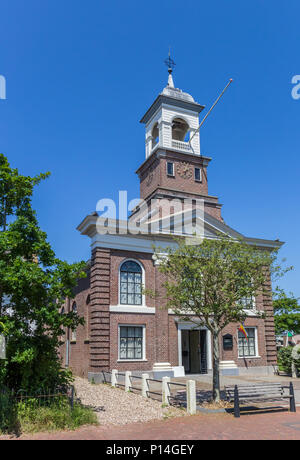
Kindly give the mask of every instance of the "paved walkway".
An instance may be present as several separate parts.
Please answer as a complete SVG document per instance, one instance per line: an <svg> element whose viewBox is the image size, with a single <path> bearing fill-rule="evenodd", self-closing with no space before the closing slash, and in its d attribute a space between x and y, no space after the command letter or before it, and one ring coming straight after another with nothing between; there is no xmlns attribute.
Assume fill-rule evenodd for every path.
<svg viewBox="0 0 300 460"><path fill-rule="evenodd" d="M166 440L184 440L188 441L195 440L271 440L300 440L300 408L297 413L282 412L246 415L242 415L240 419L235 419L231 414L219 414L199 415L146 423L141 423L122 426L85 427L73 432L62 432L50 434L38 434L31 436L23 436L19 439L46 440Z"/></svg>
<svg viewBox="0 0 300 460"><path fill-rule="evenodd" d="M184 404L185 399L186 401L185 390L186 381L191 379L196 381L197 399L198 405L202 402L211 400L212 396L212 375L204 374L197 374L193 375L188 375L184 377L176 378L172 378L170 386L170 390L173 397L177 394L177 398ZM295 394L296 403L300 405L300 379L294 379L290 377L278 376L272 374L264 376L252 374L247 375L233 376L220 376L221 396L225 399L225 394L223 390L225 385L246 384L252 384L266 382L274 382L281 383L285 386L288 386L291 381L293 382ZM161 401L161 383L150 381L149 385L151 393L151 398ZM141 380L137 380L133 378L133 386L140 389L140 390L132 390L140 394L141 389ZM181 384L185 386L177 386L176 383ZM123 379L120 383L124 383L124 376Z"/></svg>
<svg viewBox="0 0 300 460"><path fill-rule="evenodd" d="M266 382L273 382L281 383L285 386L289 386L289 384L292 380L294 388L296 403L300 404L300 378L294 379L290 377L273 375L268 375L264 376L252 374L251 375L229 376L220 376L220 385L222 390L225 385L246 384L252 384ZM205 374L203 375L196 374L198 375L189 375L183 378L177 378L172 380L182 383L186 382L187 379L196 380L197 395L197 399L202 400L211 399L212 377L213 376Z"/></svg>

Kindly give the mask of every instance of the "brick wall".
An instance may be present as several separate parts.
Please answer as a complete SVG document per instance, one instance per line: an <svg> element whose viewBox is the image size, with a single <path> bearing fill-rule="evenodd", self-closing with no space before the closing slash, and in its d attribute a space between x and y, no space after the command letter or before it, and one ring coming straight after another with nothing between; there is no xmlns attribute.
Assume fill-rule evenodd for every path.
<svg viewBox="0 0 300 460"><path fill-rule="evenodd" d="M85 282L86 288L81 291L79 287L76 288L77 293L73 299L67 299L65 303L65 312L70 312L75 301L78 315L84 318L85 324L78 327L74 336L71 330L65 329L65 334L62 338L63 344L60 348L60 354L62 362L62 366L65 367L67 360L66 354L67 352L67 340L69 339L70 343L69 348L69 367L75 375L87 378L89 366L89 336L90 332L89 327L89 317L90 313L89 308L90 308L89 299L90 290L88 286L89 278L86 278L87 282Z"/></svg>
<svg viewBox="0 0 300 460"><path fill-rule="evenodd" d="M276 364L277 362L277 353L275 333L274 314L272 299L272 290L270 274L269 270L266 271L267 276L262 295L262 299L264 307L266 313L265 326L266 352L267 360L269 365Z"/></svg>
<svg viewBox="0 0 300 460"><path fill-rule="evenodd" d="M109 249L96 248L92 253L91 272L91 285L90 294L91 298L90 315L90 359L89 372L100 372L104 370L109 370L110 366L110 320L109 316L110 294L110 273L111 255Z"/></svg>
<svg viewBox="0 0 300 460"><path fill-rule="evenodd" d="M111 260L110 283L111 288L110 291L110 305L119 305L119 269L122 263L127 259L133 259L137 261L141 264L144 269L145 273L145 285L147 289L153 290L155 289L154 278L155 269L153 263L152 254L119 250L115 250L111 249ZM154 299L150 296L146 296L145 301L146 306L150 307L154 307L155 303Z"/></svg>
<svg viewBox="0 0 300 460"><path fill-rule="evenodd" d="M155 361L155 319L154 315L132 314L123 314L111 313L110 318L111 343L110 354L110 361L111 369L117 369L121 371L132 370L147 371L151 370ZM146 361L140 361L130 362L118 361L118 325L127 325L146 326Z"/></svg>
<svg viewBox="0 0 300 460"><path fill-rule="evenodd" d="M87 325L79 327L76 333L76 343L70 343L70 366L76 375L87 376L87 372L97 372L114 368L124 371L129 370L147 371L152 369L154 362L170 362L172 366L177 366L179 362L178 351L178 329L174 314L170 316L163 306L163 293L162 288L163 276L154 265L151 254L118 250L98 249L93 251L90 280L90 288L87 284L83 290L79 289L74 299L70 301L70 309L74 300L77 304L78 314L85 317ZM266 311L267 316L266 320L255 317L248 317L245 322L245 327L257 327L259 357L251 358L238 358L238 330L239 324L230 324L223 331L220 337L221 360L234 360L241 367L267 366L276 363L276 349L270 278L265 282L264 291L256 297L256 309ZM145 303L148 307L155 307L155 314L109 313L109 305L119 305L119 266L127 259L134 259L141 263L145 271L146 288L159 291L162 296L154 300L151 296L146 296ZM146 361L122 362L118 361L118 327L120 325L141 325L146 326ZM228 333L233 336L233 351L223 351L222 337ZM60 351L65 362L65 344ZM87 299L90 294L90 304L87 306Z"/></svg>

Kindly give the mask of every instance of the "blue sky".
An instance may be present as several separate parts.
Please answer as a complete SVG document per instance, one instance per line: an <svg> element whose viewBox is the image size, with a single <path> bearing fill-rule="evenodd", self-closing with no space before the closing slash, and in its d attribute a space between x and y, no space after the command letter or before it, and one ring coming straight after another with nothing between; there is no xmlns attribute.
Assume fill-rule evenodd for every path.
<svg viewBox="0 0 300 460"><path fill-rule="evenodd" d="M300 297L299 199L300 135L300 101L291 98L292 76L300 74L299 43L300 4L298 0L283 2L271 0L215 0L157 1L51 0L2 0L0 19L0 72L7 80L7 100L0 100L0 151L8 156L10 164L29 176L51 170L52 177L40 186L34 199L40 223L60 258L70 261L90 258L89 240L74 229L87 214L94 210L98 200L104 197L116 199L118 190L127 190L130 200L139 196L139 182L134 172L144 160L144 128L138 121L167 82L167 72L163 62L171 45L177 65L174 75L175 85L192 94L197 101L209 108L230 77L235 81L201 130L202 153L213 158L208 173L210 194L219 196L224 205L223 216L227 224L248 236L282 240L287 242L280 254L296 269L287 275L280 285Z"/></svg>

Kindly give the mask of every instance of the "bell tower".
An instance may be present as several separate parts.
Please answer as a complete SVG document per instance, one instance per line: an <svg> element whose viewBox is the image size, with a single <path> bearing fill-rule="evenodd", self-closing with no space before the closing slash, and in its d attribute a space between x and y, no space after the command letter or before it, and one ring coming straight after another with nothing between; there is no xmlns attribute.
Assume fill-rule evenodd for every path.
<svg viewBox="0 0 300 460"><path fill-rule="evenodd" d="M180 89L174 87L172 74L175 63L169 56L167 61L169 76L167 85L151 106L147 111L141 120L141 123L145 124L146 136L146 159L158 149L161 148L200 156L200 135L197 129L199 125L199 114L205 107L194 101L193 97L189 94L184 92Z"/></svg>
<svg viewBox="0 0 300 460"><path fill-rule="evenodd" d="M170 57L165 61L168 67L168 84L158 96L142 118L140 122L145 125L145 160L137 171L140 181L140 197L148 203L153 200L169 200L178 199L183 201L187 198L194 200L200 199L204 201L205 211L221 221L221 206L218 202L218 198L208 195L207 168L211 158L202 155L200 146L199 115L205 107L196 102L191 95L174 86L173 75L174 61ZM131 217L138 217L134 210Z"/></svg>

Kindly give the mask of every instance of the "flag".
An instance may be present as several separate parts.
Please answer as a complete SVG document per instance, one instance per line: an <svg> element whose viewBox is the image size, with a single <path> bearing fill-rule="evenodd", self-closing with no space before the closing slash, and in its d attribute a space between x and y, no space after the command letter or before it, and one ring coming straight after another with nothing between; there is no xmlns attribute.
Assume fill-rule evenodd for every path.
<svg viewBox="0 0 300 460"><path fill-rule="evenodd" d="M243 324L241 324L239 328L239 330L245 337L248 342L248 335L245 329Z"/></svg>

